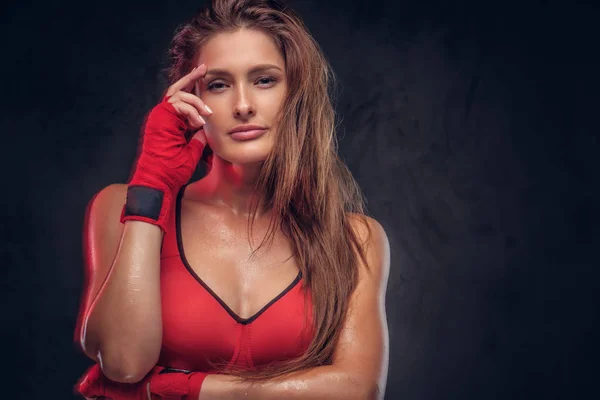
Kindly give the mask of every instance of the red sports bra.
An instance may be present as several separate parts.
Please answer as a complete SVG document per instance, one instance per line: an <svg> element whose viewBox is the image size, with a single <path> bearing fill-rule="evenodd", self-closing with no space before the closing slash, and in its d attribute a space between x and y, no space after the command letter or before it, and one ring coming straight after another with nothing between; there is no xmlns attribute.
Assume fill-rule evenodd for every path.
<svg viewBox="0 0 600 400"><path fill-rule="evenodd" d="M181 202L186 184L178 193L174 215L164 236L161 251L161 273L160 277L163 333L163 340L158 366L180 370L214 372L209 363L253 369L262 365L299 356L307 349L314 333L312 325L312 306L310 292L304 286L304 281L300 273L284 290L250 318L244 319L235 314L202 280L189 265L182 245L181 224ZM75 390L89 398L91 393L81 393L81 382L85 382L88 388L95 386L92 377L100 377L107 383L94 366L83 376Z"/></svg>

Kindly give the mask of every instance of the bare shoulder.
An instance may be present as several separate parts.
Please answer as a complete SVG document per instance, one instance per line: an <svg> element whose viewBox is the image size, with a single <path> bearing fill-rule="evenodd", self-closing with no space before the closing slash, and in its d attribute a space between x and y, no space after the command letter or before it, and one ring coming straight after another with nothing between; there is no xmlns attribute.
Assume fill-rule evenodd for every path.
<svg viewBox="0 0 600 400"><path fill-rule="evenodd" d="M349 224L356 236L360 245L364 251L368 264L367 270L371 273L371 276L385 285L388 279L390 264L390 246L388 237L382 225L375 219L365 215L351 213L347 213L347 219ZM366 272L365 268L361 268L361 273ZM364 267L364 263L359 259L362 267Z"/></svg>
<svg viewBox="0 0 600 400"><path fill-rule="evenodd" d="M111 184L103 188L93 196L88 206L93 208L97 211L110 211L119 208L119 213L126 200L128 184L120 184Z"/></svg>

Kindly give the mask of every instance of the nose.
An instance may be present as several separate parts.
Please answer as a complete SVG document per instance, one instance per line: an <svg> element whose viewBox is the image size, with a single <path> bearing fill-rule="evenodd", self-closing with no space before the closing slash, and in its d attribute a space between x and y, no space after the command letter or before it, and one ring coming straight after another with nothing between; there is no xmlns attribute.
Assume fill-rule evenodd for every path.
<svg viewBox="0 0 600 400"><path fill-rule="evenodd" d="M250 117L255 115L255 107L247 89L243 87L239 87L233 110L234 116L241 119L247 119Z"/></svg>

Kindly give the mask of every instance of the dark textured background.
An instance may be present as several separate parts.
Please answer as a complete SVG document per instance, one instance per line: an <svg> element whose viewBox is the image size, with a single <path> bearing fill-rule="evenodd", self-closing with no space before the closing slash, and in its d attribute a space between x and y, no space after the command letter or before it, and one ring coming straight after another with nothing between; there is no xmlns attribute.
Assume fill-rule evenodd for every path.
<svg viewBox="0 0 600 400"><path fill-rule="evenodd" d="M598 104L597 19L593 9L572 5L516 6L504 2L360 1L292 1L325 52L339 78L340 151L364 190L370 212L385 226L393 249L387 304L391 342L389 376L386 399L535 399L595 397L598 353L598 224ZM71 339L82 285L81 231L85 206L93 194L110 183L126 182L135 156L139 124L165 86L160 74L173 30L196 11L199 1L164 1L142 6L127 2L45 2L35 1L4 3L0 28L2 67L1 123L3 139L2 176L2 324L5 398L70 398L71 388L90 361L75 349Z"/></svg>

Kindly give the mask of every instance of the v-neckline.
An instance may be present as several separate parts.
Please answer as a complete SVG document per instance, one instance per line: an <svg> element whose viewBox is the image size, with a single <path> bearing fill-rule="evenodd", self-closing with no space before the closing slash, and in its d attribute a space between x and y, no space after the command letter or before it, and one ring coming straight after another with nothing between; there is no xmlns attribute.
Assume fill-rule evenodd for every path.
<svg viewBox="0 0 600 400"><path fill-rule="evenodd" d="M285 289L253 315L247 318L242 318L236 313L202 280L191 266L185 254L183 243L181 224L181 204L184 192L187 185L186 183L180 190L177 195L176 202L176 207L175 224L177 245L180 257L181 260L187 270L191 275L222 307L236 322L244 325L249 324L255 320L280 299L293 289L300 281L302 277L301 270L296 277Z"/></svg>

